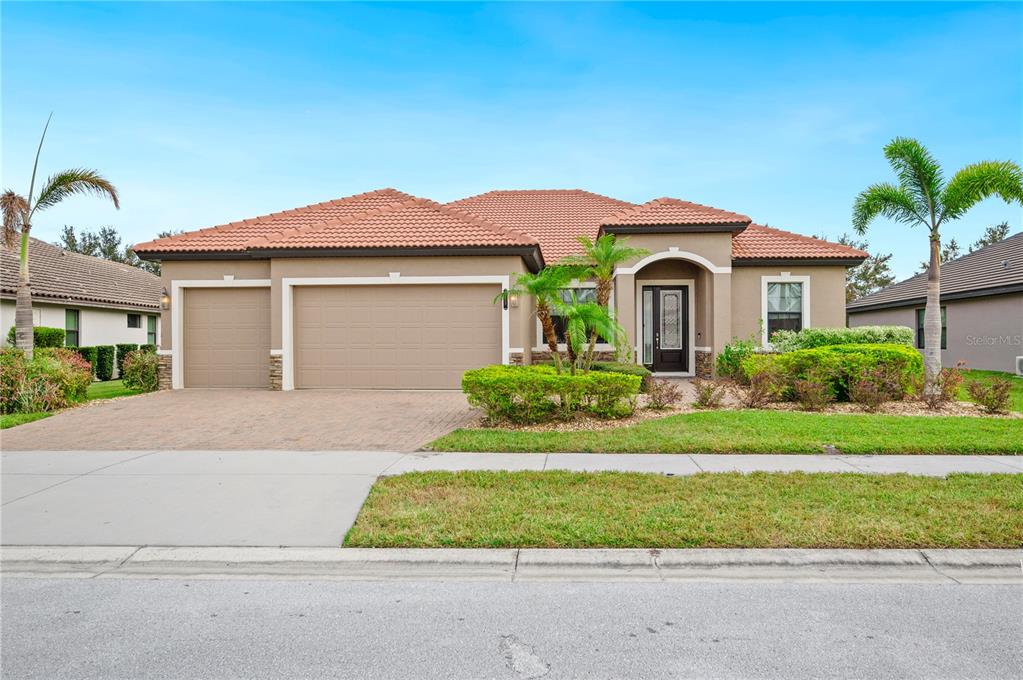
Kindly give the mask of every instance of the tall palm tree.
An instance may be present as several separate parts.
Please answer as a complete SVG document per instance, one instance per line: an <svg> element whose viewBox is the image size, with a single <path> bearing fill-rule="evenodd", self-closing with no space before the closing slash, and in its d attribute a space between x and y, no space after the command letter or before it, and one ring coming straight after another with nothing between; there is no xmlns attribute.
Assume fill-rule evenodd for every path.
<svg viewBox="0 0 1023 680"><path fill-rule="evenodd" d="M649 250L627 246L627 237L618 238L613 234L604 234L593 240L585 236L580 236L576 238L583 248L584 253L566 258L562 261L565 265L580 268L581 278L589 278L594 280L596 285L596 303L606 309L609 307L611 293L613 289L615 270L617 266L627 261L649 255ZM592 363L594 352L599 333L593 332L590 337L590 342L586 354L587 367Z"/></svg>
<svg viewBox="0 0 1023 680"><path fill-rule="evenodd" d="M554 307L560 302L560 292L576 276L570 267L546 267L535 274L527 273L517 274L511 287L497 296L494 301L507 300L512 296L528 296L533 298L535 302L537 317L540 322L542 331L551 353L557 372L561 372L561 360L553 318Z"/></svg>
<svg viewBox="0 0 1023 680"><path fill-rule="evenodd" d="M1023 203L1023 172L1018 164L1008 161L984 161L966 166L957 172L946 183L939 164L923 145L914 139L897 137L884 148L884 153L898 179L898 184L880 183L872 185L858 195L853 206L852 226L861 236L865 233L870 222L879 215L912 226L923 225L928 231L930 245L924 330L924 358L927 390L933 390L941 369L940 338L941 333L940 302L941 226L961 217L979 202L991 196L998 196L1008 203Z"/></svg>
<svg viewBox="0 0 1023 680"><path fill-rule="evenodd" d="M559 313L565 321L565 330L566 346L571 373L575 374L581 356L583 360L581 368L586 372L590 370L592 363L592 354L583 354L583 345L588 333L592 338L595 334L608 339L618 348L625 336L625 329L613 319L606 307L594 302L578 303L574 291L568 304L559 300L556 304Z"/></svg>
<svg viewBox="0 0 1023 680"><path fill-rule="evenodd" d="M28 194L24 197L7 188L0 197L0 208L3 218L3 239L6 246L12 251L20 236L19 279L16 300L15 325L16 329L16 346L24 351L27 358L31 359L33 351L32 304L29 270L29 239L33 217L37 211L52 207L73 194L94 194L110 198L116 209L120 206L116 188L96 171L88 169L71 169L62 171L50 176L44 183L38 195L33 193L41 150L52 114L44 127L35 158Z"/></svg>

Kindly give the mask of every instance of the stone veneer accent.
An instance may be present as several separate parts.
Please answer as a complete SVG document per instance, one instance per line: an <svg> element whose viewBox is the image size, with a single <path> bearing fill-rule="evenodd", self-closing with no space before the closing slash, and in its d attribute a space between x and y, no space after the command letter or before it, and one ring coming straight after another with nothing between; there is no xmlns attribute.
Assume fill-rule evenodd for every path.
<svg viewBox="0 0 1023 680"><path fill-rule="evenodd" d="M160 354L158 357L158 383L157 390L163 390L172 389L172 356L168 354Z"/></svg>
<svg viewBox="0 0 1023 680"><path fill-rule="evenodd" d="M712 352L696 350L695 353L695 376L704 379L709 379L713 377L713 356Z"/></svg>
<svg viewBox="0 0 1023 680"><path fill-rule="evenodd" d="M279 354L271 354L270 357L269 369L270 375L270 390L275 391L282 391L282 356Z"/></svg>

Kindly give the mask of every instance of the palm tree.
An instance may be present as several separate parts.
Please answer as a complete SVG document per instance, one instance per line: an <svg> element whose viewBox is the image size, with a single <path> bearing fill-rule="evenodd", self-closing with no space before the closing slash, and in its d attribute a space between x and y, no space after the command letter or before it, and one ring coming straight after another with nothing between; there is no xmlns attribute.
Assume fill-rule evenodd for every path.
<svg viewBox="0 0 1023 680"><path fill-rule="evenodd" d="M579 303L573 291L570 303L560 301L556 304L559 313L565 321L565 338L571 373L575 373L584 342L588 333L592 337L597 335L610 339L617 348L626 334L624 328L613 319L606 307L594 302ZM592 364L592 354L584 355L583 370L588 373Z"/></svg>
<svg viewBox="0 0 1023 680"><path fill-rule="evenodd" d="M618 238L613 234L604 234L594 241L584 235L576 238L583 248L582 254L563 259L565 265L581 268L581 278L589 278L594 280L596 285L596 303L606 309L609 307L611 293L613 289L615 269L624 262L649 255L649 251L642 248L634 248L627 245L627 238ZM590 337L590 342L586 354L587 368L592 362L599 333L593 332Z"/></svg>
<svg viewBox="0 0 1023 680"><path fill-rule="evenodd" d="M572 269L567 267L546 267L535 274L529 273L518 273L511 287L497 296L495 302L499 300L507 301L511 296L528 296L533 298L535 302L537 317L551 353L557 372L561 373L561 359L553 319L554 308L560 301L560 291L565 288L575 275Z"/></svg>
<svg viewBox="0 0 1023 680"><path fill-rule="evenodd" d="M43 185L37 197L33 194L40 153L52 114L46 123L37 150L27 198L7 188L0 197L0 208L3 218L3 239L6 246L12 251L20 236L19 279L16 300L15 325L16 329L16 346L24 351L29 360L33 356L32 302L29 269L29 239L33 217L37 211L52 207L71 195L78 194L93 194L109 197L116 209L120 207L116 188L96 171L88 169L71 169L62 171L50 176Z"/></svg>
<svg viewBox="0 0 1023 680"><path fill-rule="evenodd" d="M984 161L966 166L957 172L946 183L939 164L923 145L914 139L898 137L892 140L883 151L898 179L898 184L880 183L872 185L858 195L854 203L852 225L861 236L875 217L882 216L911 226L922 225L928 230L930 247L924 327L924 356L927 391L933 390L941 369L940 342L940 299L941 225L961 217L979 202L991 196L999 196L1007 203L1023 203L1023 172L1018 164L1008 161Z"/></svg>

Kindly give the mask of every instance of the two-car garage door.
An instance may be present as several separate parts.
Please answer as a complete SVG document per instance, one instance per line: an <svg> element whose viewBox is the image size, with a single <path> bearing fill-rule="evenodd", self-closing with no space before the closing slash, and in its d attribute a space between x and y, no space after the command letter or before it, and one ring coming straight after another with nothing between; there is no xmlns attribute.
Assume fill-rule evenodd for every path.
<svg viewBox="0 0 1023 680"><path fill-rule="evenodd" d="M492 301L501 287L485 284L450 284L444 285L300 286L294 288L295 387L300 388L374 388L449 389L458 388L464 370L501 362L502 332L501 307Z"/></svg>

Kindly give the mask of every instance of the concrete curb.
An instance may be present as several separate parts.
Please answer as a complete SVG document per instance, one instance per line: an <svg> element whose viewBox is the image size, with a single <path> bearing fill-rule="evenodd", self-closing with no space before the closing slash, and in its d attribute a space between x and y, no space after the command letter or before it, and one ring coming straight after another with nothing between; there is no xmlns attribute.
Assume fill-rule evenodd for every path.
<svg viewBox="0 0 1023 680"><path fill-rule="evenodd" d="M538 549L376 549L338 548L81 546L7 546L0 549L0 570L6 576L50 576L86 578L305 578L354 580L611 581L925 582L930 583L1023 583L1023 550L815 550L793 549L593 549L574 550Z"/></svg>

